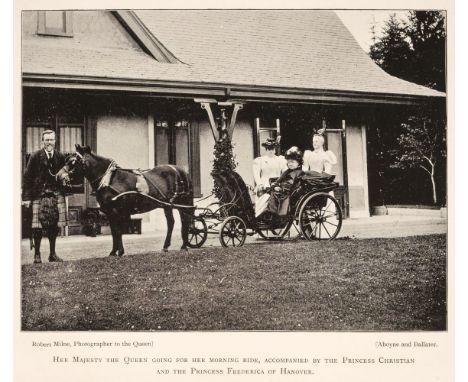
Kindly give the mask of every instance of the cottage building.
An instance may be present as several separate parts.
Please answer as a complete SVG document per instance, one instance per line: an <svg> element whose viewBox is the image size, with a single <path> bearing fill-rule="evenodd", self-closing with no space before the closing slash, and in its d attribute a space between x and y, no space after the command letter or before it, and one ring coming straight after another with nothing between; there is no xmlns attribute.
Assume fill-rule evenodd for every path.
<svg viewBox="0 0 468 382"><path fill-rule="evenodd" d="M334 169L341 186L337 194L348 218L369 216L366 133L371 127L375 112L392 113L392 108L444 97L443 93L390 76L373 63L333 11L280 10L166 10L120 11L95 10L91 11L23 11L22 16L22 60L23 120L22 158L24 167L29 154L40 147L41 132L48 127L56 131L58 148L64 152L73 152L75 143L88 144L99 154L114 159L121 167L146 169L162 163L173 163L183 166L191 173L197 198L210 194L212 186L210 174L214 141L219 133L219 126L224 126L231 132L239 172L248 185L253 183L251 162L261 151L260 142L268 136L282 135L282 150L294 145L304 149L310 148L314 130L327 126L327 147L337 155L338 163ZM81 215L85 209L97 207L89 186L85 183L80 193L70 196L68 201L71 221L70 233L80 233ZM158 214L153 212L143 217L144 228L157 226Z"/></svg>

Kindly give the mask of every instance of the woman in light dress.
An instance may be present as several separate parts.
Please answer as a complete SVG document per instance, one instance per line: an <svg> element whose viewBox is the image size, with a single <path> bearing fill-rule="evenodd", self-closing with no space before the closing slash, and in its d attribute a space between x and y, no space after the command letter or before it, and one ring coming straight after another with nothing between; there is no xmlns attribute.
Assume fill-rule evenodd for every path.
<svg viewBox="0 0 468 382"><path fill-rule="evenodd" d="M323 173L332 174L332 166L337 164L337 159L334 153L329 150L325 151L323 147L324 143L323 131L319 131L319 133L315 134L312 142L314 151L307 150L304 152L304 156L303 171L315 171L319 173ZM330 204L327 208L331 211L335 212L334 204ZM334 197L334 192L330 190L329 194ZM333 221L336 218L332 217L329 221Z"/></svg>
<svg viewBox="0 0 468 382"><path fill-rule="evenodd" d="M303 171L315 171L320 173L324 172L330 174L332 173L332 166L337 163L337 159L334 153L331 150L325 151L323 147L324 143L324 139L323 135L319 134L315 134L313 137L313 151L307 149L304 153Z"/></svg>
<svg viewBox="0 0 468 382"><path fill-rule="evenodd" d="M255 211L257 216L265 209L268 203L269 195L265 190L270 187L270 179L279 177L283 171L287 169L287 162L283 156L277 156L275 153L275 149L278 145L278 141L273 138L269 138L261 144L265 149L265 154L254 159L253 166L253 173L255 184Z"/></svg>

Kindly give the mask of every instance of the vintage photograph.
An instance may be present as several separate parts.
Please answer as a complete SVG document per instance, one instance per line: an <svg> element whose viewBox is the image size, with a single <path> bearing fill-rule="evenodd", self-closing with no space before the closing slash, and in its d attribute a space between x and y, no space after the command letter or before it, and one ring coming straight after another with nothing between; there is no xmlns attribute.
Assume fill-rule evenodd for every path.
<svg viewBox="0 0 468 382"><path fill-rule="evenodd" d="M447 14L445 9L338 10L334 9L144 9L32 10L21 11L21 134L21 185L21 326L21 331L163 331L426 332L447 331L447 211L449 187L447 180Z"/></svg>

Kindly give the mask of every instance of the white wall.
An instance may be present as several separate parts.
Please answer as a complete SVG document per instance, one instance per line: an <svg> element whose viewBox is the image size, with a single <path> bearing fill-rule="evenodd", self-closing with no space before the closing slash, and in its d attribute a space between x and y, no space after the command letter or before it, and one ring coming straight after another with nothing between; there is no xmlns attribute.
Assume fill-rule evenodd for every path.
<svg viewBox="0 0 468 382"><path fill-rule="evenodd" d="M97 154L115 160L118 165L123 168L142 169L146 169L154 166L149 161L148 116L100 116L97 121ZM133 215L136 218L142 218L142 223L148 223L150 220L149 213ZM144 224L143 231L147 230Z"/></svg>
<svg viewBox="0 0 468 382"><path fill-rule="evenodd" d="M236 125L232 139L234 150L235 159L238 164L236 170L241 176L247 185L253 185L254 181L253 182L252 163L254 158L253 155L253 127L250 121L243 120L239 120Z"/></svg>
<svg viewBox="0 0 468 382"><path fill-rule="evenodd" d="M148 134L147 127L148 121L147 116L134 116L130 117L124 116L100 116L97 122L97 154L114 159L121 168L138 168L145 169L149 166L148 159Z"/></svg>
<svg viewBox="0 0 468 382"><path fill-rule="evenodd" d="M210 174L214 157L213 155L214 145L214 140L212 132L210 125L208 121L200 121L199 128L200 140L199 138L200 146L200 167L201 189L201 193L204 197L211 193L213 182Z"/></svg>
<svg viewBox="0 0 468 382"><path fill-rule="evenodd" d="M370 217L369 211L368 196L367 161L366 138L365 126L352 126L346 125L347 166L348 176L348 190L349 196L350 218Z"/></svg>

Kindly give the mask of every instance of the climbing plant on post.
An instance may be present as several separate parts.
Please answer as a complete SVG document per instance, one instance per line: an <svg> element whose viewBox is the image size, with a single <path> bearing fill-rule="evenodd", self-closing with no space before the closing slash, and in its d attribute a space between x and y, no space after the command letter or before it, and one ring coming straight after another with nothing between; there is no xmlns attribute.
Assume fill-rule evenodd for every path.
<svg viewBox="0 0 468 382"><path fill-rule="evenodd" d="M211 174L214 180L213 194L221 201L223 190L223 185L217 183L218 177L212 175L221 174L225 172L235 170L237 164L234 157L233 150L233 146L228 132L227 123L227 118L224 109L221 109L221 113L219 126L220 138L215 143L213 155L214 153L213 169Z"/></svg>

